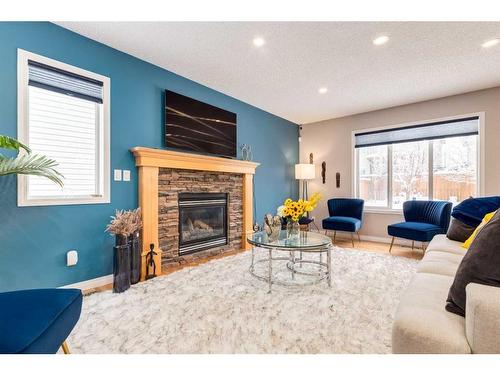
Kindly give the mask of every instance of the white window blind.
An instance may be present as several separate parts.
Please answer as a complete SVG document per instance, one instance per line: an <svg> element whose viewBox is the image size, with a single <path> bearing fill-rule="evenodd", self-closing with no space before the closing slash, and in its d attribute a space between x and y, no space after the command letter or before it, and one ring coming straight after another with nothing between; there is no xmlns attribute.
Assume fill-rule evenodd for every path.
<svg viewBox="0 0 500 375"><path fill-rule="evenodd" d="M357 133L355 136L355 148L390 144L421 141L471 135L477 135L479 128L479 118L475 116L466 118L449 120L397 128L393 128L367 132Z"/></svg>
<svg viewBox="0 0 500 375"><path fill-rule="evenodd" d="M44 155L57 163L56 170L62 175L63 187L44 177L24 175L18 176L18 206L27 206L110 203L110 181L109 174L110 148L109 141L110 111L109 104L110 81L107 77L26 51L18 50L18 139L29 146L34 154Z"/></svg>
<svg viewBox="0 0 500 375"><path fill-rule="evenodd" d="M78 97L87 100L102 103L103 89L103 82L63 70L58 68L34 61L29 60L28 65L29 73L29 85L43 88L47 90L61 93L66 95Z"/></svg>
<svg viewBox="0 0 500 375"><path fill-rule="evenodd" d="M98 178L98 135L99 131L98 126L100 120L98 103L29 85L29 145L34 153L42 154L57 161L58 165L57 169L64 177L64 188L45 178L33 176L28 177L28 198L99 196L100 189Z"/></svg>

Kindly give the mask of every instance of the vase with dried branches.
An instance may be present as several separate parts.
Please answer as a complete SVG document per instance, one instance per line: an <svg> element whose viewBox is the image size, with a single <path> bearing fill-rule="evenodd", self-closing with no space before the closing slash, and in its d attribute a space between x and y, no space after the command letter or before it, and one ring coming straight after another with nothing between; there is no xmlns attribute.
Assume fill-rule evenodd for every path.
<svg viewBox="0 0 500 375"><path fill-rule="evenodd" d="M138 282L140 277L140 259L141 261L140 250L139 231L142 226L140 208L133 210L116 210L115 215L111 217L111 221L105 230L115 236L113 271L114 277L113 292L120 293L128 289L132 283Z"/></svg>

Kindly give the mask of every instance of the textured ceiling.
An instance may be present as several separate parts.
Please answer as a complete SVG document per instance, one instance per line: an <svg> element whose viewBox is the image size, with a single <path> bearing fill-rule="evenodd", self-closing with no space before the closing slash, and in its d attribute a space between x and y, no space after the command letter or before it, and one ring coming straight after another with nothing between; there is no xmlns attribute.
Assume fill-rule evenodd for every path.
<svg viewBox="0 0 500 375"><path fill-rule="evenodd" d="M306 123L451 95L500 85L500 44L487 50L480 46L485 40L500 37L500 22L286 22L184 22L57 22L61 26L147 61L297 123ZM389 43L375 47L371 40L382 34L390 35ZM257 36L263 37L267 43L261 48L254 47L251 40ZM317 89L322 86L328 87L329 92L320 96Z"/></svg>

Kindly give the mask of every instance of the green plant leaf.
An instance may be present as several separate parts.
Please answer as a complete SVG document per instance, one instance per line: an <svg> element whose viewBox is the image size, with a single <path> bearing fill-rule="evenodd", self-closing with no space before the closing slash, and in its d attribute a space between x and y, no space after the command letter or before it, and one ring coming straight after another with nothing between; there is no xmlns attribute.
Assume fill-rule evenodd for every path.
<svg viewBox="0 0 500 375"><path fill-rule="evenodd" d="M42 155L30 154L23 155L20 155L15 158L10 158L0 157L0 176L14 174L20 174L42 176L47 178L56 183L62 187L63 185L62 179L64 178L63 175L56 171L54 168L58 165L57 162Z"/></svg>
<svg viewBox="0 0 500 375"><path fill-rule="evenodd" d="M19 151L22 147L26 152L31 153L31 149L27 146L23 144L15 139L4 135L0 135L0 148L8 149L12 150Z"/></svg>

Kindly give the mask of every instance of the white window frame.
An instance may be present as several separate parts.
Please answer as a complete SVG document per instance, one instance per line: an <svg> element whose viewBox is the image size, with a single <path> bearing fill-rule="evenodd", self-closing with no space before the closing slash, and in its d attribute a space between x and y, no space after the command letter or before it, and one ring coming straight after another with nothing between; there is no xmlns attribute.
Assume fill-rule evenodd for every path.
<svg viewBox="0 0 500 375"><path fill-rule="evenodd" d="M100 119L99 130L96 135L97 141L99 167L97 168L98 174L96 181L100 185L102 190L100 195L96 196L75 197L75 196L47 198L28 198L28 189L27 176L23 175L18 175L18 206L22 207L27 206L75 205L84 204L101 204L110 203L110 78L82 69L36 54L18 48L17 52L18 62L17 66L18 102L18 132L17 136L20 142L29 145L29 129L28 60L35 61L76 74L103 82L103 99L102 110L99 114Z"/></svg>
<svg viewBox="0 0 500 375"><path fill-rule="evenodd" d="M484 176L485 154L484 146L485 130L485 112L475 112L466 114L405 123L364 129L358 129L351 132L351 148L352 152L351 159L352 171L351 190L354 194L354 197L359 198L359 180L358 169L359 161L355 146L355 138L356 134L372 131L385 130L395 128L399 128L430 123L455 120L470 117L478 117L479 125L477 141L477 175L476 196L484 196ZM365 211L370 213L393 214L402 214L402 209L396 209L392 208L392 147L388 147L388 207L365 206ZM429 154L429 193L432 197L432 179L433 154L432 150ZM430 142L428 146L432 148Z"/></svg>

